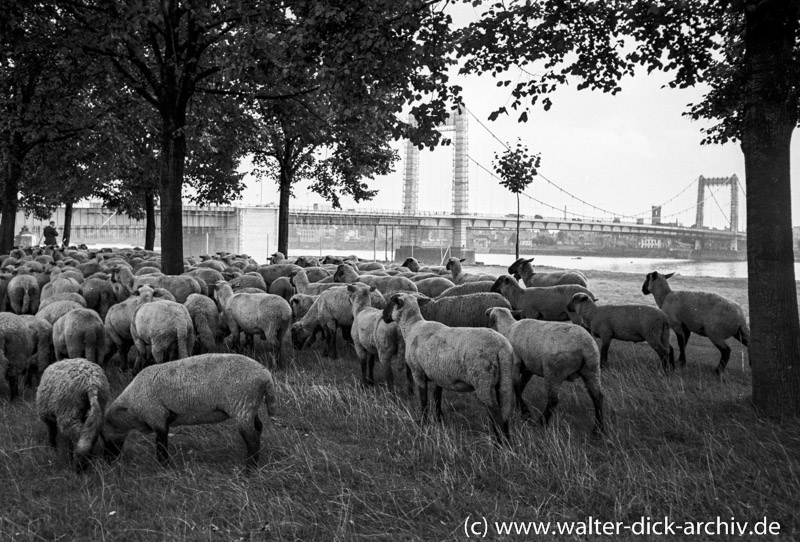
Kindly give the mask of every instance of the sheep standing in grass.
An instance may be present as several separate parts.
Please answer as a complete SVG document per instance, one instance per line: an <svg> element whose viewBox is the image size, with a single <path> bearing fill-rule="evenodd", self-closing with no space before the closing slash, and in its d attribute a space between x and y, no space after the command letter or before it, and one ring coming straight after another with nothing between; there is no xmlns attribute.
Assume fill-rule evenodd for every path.
<svg viewBox="0 0 800 542"><path fill-rule="evenodd" d="M306 271L302 268L298 267L289 274L291 284L297 291L297 293L313 295L318 295L324 291L333 288L342 286L333 282L329 283L313 283L309 281Z"/></svg>
<svg viewBox="0 0 800 542"><path fill-rule="evenodd" d="M508 422L514 406L514 382L518 376L519 367L515 365L513 348L506 338L493 330L482 328L451 328L440 323L427 321L422 317L415 295L408 293L393 294L383 313L384 323L397 322L405 344L405 360L410 369L419 392L421 411L420 425L426 421L428 410L428 382L434 382L435 417L441 420L441 397L443 388L460 392L474 391L491 416L493 430L498 439L508 438Z"/></svg>
<svg viewBox="0 0 800 542"><path fill-rule="evenodd" d="M222 308L223 315L231 332L234 349L239 347L240 332L244 332L246 336L246 341L255 350L254 336L258 335L263 339L267 341L269 350L276 355L278 367L282 367L284 363L283 343L286 333L291 326L292 312L288 302L284 299L276 295L265 293L234 293L231 287L227 282L217 283L215 294L218 305Z"/></svg>
<svg viewBox="0 0 800 542"><path fill-rule="evenodd" d="M611 339L633 342L646 341L658 355L661 361L663 370L667 371L668 362L674 370L674 351L669 342L670 328L666 314L658 308L645 305L605 305L597 306L593 300L583 293L576 293L567 307L567 311L577 313L581 324L595 336L601 338L601 367L606 367Z"/></svg>
<svg viewBox="0 0 800 542"><path fill-rule="evenodd" d="M18 394L19 390L18 384L19 378L27 373L29 366L28 360L33 349L32 339L24 320L20 316L10 313L0 313L0 378L4 375L9 387L9 400L13 401Z"/></svg>
<svg viewBox="0 0 800 542"><path fill-rule="evenodd" d="M361 282L370 286L373 286L386 297L394 293L401 291L417 292L418 288L414 282L407 278L398 276L378 276L367 274L359 274L353 267L347 264L341 264L338 267L333 280L339 283L346 283Z"/></svg>
<svg viewBox="0 0 800 542"><path fill-rule="evenodd" d="M502 307L511 309L510 303L501 294L486 292L479 293L445 297L438 299L417 298L421 313L425 320L439 322L450 327L489 327L489 322L485 312L489 309L495 307Z"/></svg>
<svg viewBox="0 0 800 542"><path fill-rule="evenodd" d="M484 281L494 281L497 277L493 275L483 274L474 274L463 272L461 263L466 260L453 257L448 259L445 267L448 272L449 270L452 274L454 284L458 285L471 282Z"/></svg>
<svg viewBox="0 0 800 542"><path fill-rule="evenodd" d="M578 271L542 272L536 273L533 268L532 264L533 258L529 259L520 258L508 267L508 274L520 276L526 287L541 287L554 286L568 284L576 284L587 288L587 282L585 276Z"/></svg>
<svg viewBox="0 0 800 542"><path fill-rule="evenodd" d="M33 356L29 361L28 371L26 377L26 384L31 387L34 387L34 381L39 382L44 370L55 361L53 341L53 327L50 323L43 319L33 315L20 315L26 325L31 336L31 342L32 348L31 355Z"/></svg>
<svg viewBox="0 0 800 542"><path fill-rule="evenodd" d="M444 277L432 277L419 280L415 280L411 278L415 283L418 291L428 297L434 298L438 296L448 289L454 286L453 282Z"/></svg>
<svg viewBox="0 0 800 542"><path fill-rule="evenodd" d="M567 306L575 293L584 293L593 299L597 299L590 291L580 285L563 285L547 287L539 287L523 288L512 276L504 275L497 279L492 286L491 291L502 294L510 303L513 309L521 312L523 317L528 318L555 321L563 321L570 320L578 324L577 314L567 312Z"/></svg>
<svg viewBox="0 0 800 542"><path fill-rule="evenodd" d="M670 326L677 336L679 348L679 362L683 365L687 364L685 349L692 332L708 337L721 353L721 357L715 372L719 374L724 371L730 357L731 349L725 342L727 338L734 337L745 346L749 345L750 332L744 311L739 304L714 293L699 291L673 291L667 281L674 273L663 275L655 271L647 274L642 289L644 296L652 293L658 306L667 316Z"/></svg>
<svg viewBox="0 0 800 542"><path fill-rule="evenodd" d="M53 327L53 341L56 359L61 361L64 357L73 358L85 358L92 362L103 365L110 348L110 342L106 336L104 325L97 312L91 309L81 308L69 312L57 320Z"/></svg>
<svg viewBox="0 0 800 542"><path fill-rule="evenodd" d="M394 375L393 368L405 365L404 359L404 344L396 323L384 323L382 316L384 311L371 307L370 291L375 288L362 284L353 283L347 286L350 301L352 305L353 321L351 333L355 350L361 366L362 378L362 385L374 385L374 379L373 370L376 357L384 369L387 386L390 390L394 390ZM411 388L411 378L409 373L408 384Z"/></svg>
<svg viewBox="0 0 800 542"><path fill-rule="evenodd" d="M38 415L47 428L49 445L56 448L59 440L67 444L68 453L74 456L75 465L78 470L85 468L92 449L101 432L105 407L110 396L110 387L104 371L94 363L81 358L58 361L44 371L36 396L36 404Z"/></svg>
<svg viewBox="0 0 800 542"><path fill-rule="evenodd" d="M18 272L25 274L18 274L11 279L8 285L7 292L7 297L12 310L17 314L36 314L39 306L40 296L40 288L37 279L26 271L19 270Z"/></svg>
<svg viewBox="0 0 800 542"><path fill-rule="evenodd" d="M184 305L187 309L192 319L197 340L195 346L201 346L207 352L215 352L217 348L216 344L222 340L222 334L220 324L220 316L215 301L206 296L199 294L191 294L187 299Z"/></svg>
<svg viewBox="0 0 800 542"><path fill-rule="evenodd" d="M259 363L242 355L217 353L200 355L143 369L107 409L103 433L108 459L114 459L119 455L129 432L135 429L146 433L155 432L157 458L163 464L169 464L168 435L171 426L218 423L233 417L246 446L246 467L251 470L257 467L261 441L262 423L258 415L259 407L266 404L268 417L274 413L276 400L275 386L271 373Z"/></svg>
<svg viewBox="0 0 800 542"><path fill-rule="evenodd" d="M544 378L547 396L547 403L540 420L543 425L549 422L552 413L559 401L559 389L564 380L572 381L581 377L594 404L595 416L595 432L603 432L603 396L601 382L600 356L596 342L584 328L565 322L547 322L530 319L516 321L509 309L494 308L486 311L492 328L508 339L512 346L521 374L514 388L516 399L524 418L530 418L530 410L522 397L525 387L534 374Z"/></svg>
<svg viewBox="0 0 800 542"><path fill-rule="evenodd" d="M453 286L445 290L437 297L441 298L445 297L465 295L486 292L490 292L493 284L494 284L494 280L490 281L481 281L469 282L462 284Z"/></svg>
<svg viewBox="0 0 800 542"><path fill-rule="evenodd" d="M188 310L181 304L173 301L161 300L154 301L155 290L147 285L142 285L132 294L139 299L132 318L130 329L131 336L139 353L139 361L137 368L151 359L158 364L171 359L182 359L191 355L195 340L193 324Z"/></svg>

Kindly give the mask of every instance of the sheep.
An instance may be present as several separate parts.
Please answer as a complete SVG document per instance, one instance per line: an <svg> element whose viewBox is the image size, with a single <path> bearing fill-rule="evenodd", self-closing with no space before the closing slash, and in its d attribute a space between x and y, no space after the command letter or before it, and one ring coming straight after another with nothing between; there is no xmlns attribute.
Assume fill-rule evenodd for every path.
<svg viewBox="0 0 800 542"><path fill-rule="evenodd" d="M669 342L670 327L666 314L658 308L645 305L606 305L598 306L584 293L575 293L566 310L577 313L581 324L596 337L601 339L600 355L601 367L606 368L611 339L633 342L647 341L662 361L662 370L667 371L668 362L674 370L674 351Z"/></svg>
<svg viewBox="0 0 800 542"><path fill-rule="evenodd" d="M461 392L474 391L491 416L493 430L498 440L508 439L508 422L514 406L514 383L518 376L519 367L515 363L513 348L507 339L495 331L483 328L451 328L440 323L423 320L415 295L408 293L398 293L392 295L383 313L383 321L387 323L396 322L405 343L405 360L410 369L419 392L421 411L420 425L424 424L428 410L428 382L434 382L435 417L441 419L441 396L443 388Z"/></svg>
<svg viewBox="0 0 800 542"><path fill-rule="evenodd" d="M554 286L568 284L576 284L587 288L587 282L585 276L578 271L544 272L536 273L531 264L533 258L528 259L520 258L508 267L508 274L521 277L524 284L528 287L541 287Z"/></svg>
<svg viewBox="0 0 800 542"><path fill-rule="evenodd" d="M56 359L61 361L64 357L75 358L82 357L100 365L104 364L106 356L110 349L103 322L95 310L85 308L80 308L69 312L57 320L53 326L53 341Z"/></svg>
<svg viewBox="0 0 800 542"><path fill-rule="evenodd" d="M416 258L412 257L407 257L401 265L403 267L405 267L411 271L416 272L433 272L439 274L447 270L445 266L421 266Z"/></svg>
<svg viewBox="0 0 800 542"><path fill-rule="evenodd" d="M111 307L106 315L104 323L105 331L108 337L116 347L119 354L120 364L122 368L127 368L129 351L134 344L130 329L134 313L138 305L138 297L131 297Z"/></svg>
<svg viewBox="0 0 800 542"><path fill-rule="evenodd" d="M489 327L489 322L486 316L486 310L495 307L502 307L511 309L511 305L507 299L497 293L482 292L480 293L434 299L418 298L418 303L422 315L425 320L439 322L450 327Z"/></svg>
<svg viewBox="0 0 800 542"><path fill-rule="evenodd" d="M40 290L40 303L45 300L56 295L67 293L79 293L81 286L75 279L51 274L51 278L49 282L44 285Z"/></svg>
<svg viewBox="0 0 800 542"><path fill-rule="evenodd" d="M426 278L418 281L414 281L419 292L429 297L433 298L438 296L448 289L454 286L453 282L444 277L434 277L430 278Z"/></svg>
<svg viewBox="0 0 800 542"><path fill-rule="evenodd" d="M39 382L44 370L55 361L52 331L53 327L50 323L43 319L33 315L19 315L25 323L30 334L32 349L31 356L33 356L29 362L28 371L26 377L26 384L32 387L34 378Z"/></svg>
<svg viewBox="0 0 800 542"><path fill-rule="evenodd" d="M186 272L185 271L184 275L202 279L207 285L208 290L207 295L213 299L214 286L217 282L225 280L220 271L207 267L201 267L199 266Z"/></svg>
<svg viewBox="0 0 800 542"><path fill-rule="evenodd" d="M234 294L230 284L223 282L217 284L215 294L218 305L222 308L223 315L231 332L234 349L239 347L240 332L245 332L247 343L252 344L255 351L254 335L258 334L268 342L270 351L277 355L277 367L283 367L284 363L283 342L285 335L291 324L292 313L288 302L280 296L264 293L240 293Z"/></svg>
<svg viewBox="0 0 800 542"><path fill-rule="evenodd" d="M273 281L269 288L268 293L279 296L289 301L295 293L294 287L288 277L279 277Z"/></svg>
<svg viewBox="0 0 800 542"><path fill-rule="evenodd" d="M276 387L270 372L258 362L243 355L214 353L200 355L145 368L131 382L107 409L103 429L106 457L111 460L118 458L129 432L135 428L145 433L155 432L156 454L160 463L166 465L171 462L168 447L168 433L172 426L218 423L233 417L246 446L245 464L248 471L257 469L262 427L258 412L261 405L265 403L268 417L274 414L276 405Z"/></svg>
<svg viewBox="0 0 800 542"><path fill-rule="evenodd" d="M182 304L172 301L161 300L153 301L155 292L150 286L142 285L133 294L138 300L132 319L129 331L140 356L137 369L151 357L157 365L169 359L182 359L190 356L192 351L195 340L193 323L187 309Z"/></svg>
<svg viewBox="0 0 800 542"><path fill-rule="evenodd" d="M13 401L19 393L18 378L27 372L29 365L28 360L33 349L32 339L24 321L20 316L10 313L0 313L0 375L4 375L9 387L9 401Z"/></svg>
<svg viewBox="0 0 800 542"><path fill-rule="evenodd" d="M298 293L317 295L326 290L337 287L341 287L341 285L333 282L329 283L311 283L304 268L297 267L297 269L292 271L289 276L292 286L296 289Z"/></svg>
<svg viewBox="0 0 800 542"><path fill-rule="evenodd" d="M490 281L481 281L469 282L451 287L442 292L438 297L440 298L454 296L464 295L485 292L490 292L491 288L494 283L494 280Z"/></svg>
<svg viewBox="0 0 800 542"><path fill-rule="evenodd" d="M8 300L12 310L16 314L36 314L39 306L40 296L40 288L36 278L28 273L23 274L18 274L11 279L8 285L7 292Z"/></svg>
<svg viewBox="0 0 800 542"><path fill-rule="evenodd" d="M384 369L387 386L391 392L394 388L393 367L404 362L404 344L396 323L385 323L382 318L382 310L371 307L370 292L374 287L354 283L347 286L349 298L352 305L353 322L351 333L356 354L361 366L362 380L362 385L374 385L374 379L373 370L376 357ZM408 376L409 391L411 389L412 381L409 371Z"/></svg>
<svg viewBox="0 0 800 542"><path fill-rule="evenodd" d="M277 278L281 276L289 276L294 271L302 268L294 264L288 263L278 263L259 267L257 271L263 278L267 287Z"/></svg>
<svg viewBox="0 0 800 542"><path fill-rule="evenodd" d="M67 293L64 293L53 295L41 300L39 306L39 310L41 310L50 304L58 301L62 301L66 300L73 301L86 308L86 299L80 294L76 292L71 292Z"/></svg>
<svg viewBox="0 0 800 542"><path fill-rule="evenodd" d="M101 319L104 319L110 307L117 302L116 296L111 281L95 278L87 278L81 286L79 292L86 300L87 308L94 309L99 315Z"/></svg>
<svg viewBox="0 0 800 542"><path fill-rule="evenodd" d="M77 302L69 300L62 300L50 303L37 311L36 316L42 318L47 321L53 326L59 318L73 310L86 308Z"/></svg>
<svg viewBox="0 0 800 542"><path fill-rule="evenodd" d="M497 277L493 275L485 274L474 274L463 272L461 263L466 259L459 259L454 257L450 257L447 262L445 268L452 273L452 281L457 285L469 282L495 280Z"/></svg>
<svg viewBox="0 0 800 542"><path fill-rule="evenodd" d="M352 283L358 281L374 287L385 296L401 291L416 292L418 291L417 285L412 281L404 277L396 276L377 276L364 274L359 275L357 271L347 264L340 264L334 276L334 281L341 283Z"/></svg>
<svg viewBox="0 0 800 542"><path fill-rule="evenodd" d="M522 397L525 387L533 375L542 376L545 380L547 403L540 419L540 424L547 424L559 400L559 388L564 380L572 381L581 376L593 403L595 412L595 434L604 432L603 411L603 397L601 381L600 354L595 340L585 328L564 322L549 322L527 319L516 321L510 310L505 308L493 308L486 311L491 327L509 340L512 345L516 362L520 368L521 375L514 388L517 403L524 419L530 419L530 410Z"/></svg>
<svg viewBox="0 0 800 542"><path fill-rule="evenodd" d="M230 285L235 292L243 288L256 288L261 290L266 293L269 291L262 276L255 272L245 274L230 281Z"/></svg>
<svg viewBox="0 0 800 542"><path fill-rule="evenodd" d="M524 288L512 277L508 275L503 275L496 280L491 289L492 292L501 293L511 304L513 309L521 311L524 317L544 320L559 321L570 320L577 323L577 315L567 313L567 305L575 293L584 293L596 301L596 297L587 289L578 285L563 285L547 287L538 287Z"/></svg>
<svg viewBox="0 0 800 542"><path fill-rule="evenodd" d="M721 353L721 357L715 373L719 375L724 371L730 357L731 349L725 342L727 338L734 337L746 347L749 345L750 331L744 311L738 303L711 292L695 291L672 291L667 281L674 273L664 275L654 271L647 274L641 290L645 296L652 293L658 306L667 316L670 326L677 336L679 348L679 361L682 366L687 362L685 349L692 332L708 337Z"/></svg>
<svg viewBox="0 0 800 542"><path fill-rule="evenodd" d="M183 275L172 276L168 275L156 276L139 276L134 278L131 290L133 292L138 286L146 284L154 288L159 287L163 288L171 292L175 298L175 302L181 304L193 293L201 293L201 289L194 277Z"/></svg>
<svg viewBox="0 0 800 542"><path fill-rule="evenodd" d="M76 470L83 470L87 465L90 454L102 430L104 411L110 395L110 386L104 371L96 364L85 359L78 358L59 361L44 370L36 395L36 406L39 419L44 423L47 429L49 445L56 449L59 440L65 443L69 454L73 456Z"/></svg>
<svg viewBox="0 0 800 542"><path fill-rule="evenodd" d="M220 317L218 309L214 301L207 297L200 294L191 294L183 305L187 308L193 322L197 341L196 346L202 346L208 352L212 352L216 351L217 342L221 341L222 337L220 325Z"/></svg>

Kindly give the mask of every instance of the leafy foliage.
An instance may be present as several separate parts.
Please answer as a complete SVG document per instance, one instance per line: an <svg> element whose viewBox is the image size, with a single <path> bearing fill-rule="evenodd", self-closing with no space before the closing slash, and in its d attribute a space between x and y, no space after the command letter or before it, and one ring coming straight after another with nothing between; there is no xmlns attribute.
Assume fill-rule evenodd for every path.
<svg viewBox="0 0 800 542"><path fill-rule="evenodd" d="M514 149L509 147L501 155L495 154L495 159L493 162L495 172L501 177L500 184L513 193L518 195L526 189L534 180L541 162L541 157L540 153L531 155L526 145L525 146L519 139Z"/></svg>

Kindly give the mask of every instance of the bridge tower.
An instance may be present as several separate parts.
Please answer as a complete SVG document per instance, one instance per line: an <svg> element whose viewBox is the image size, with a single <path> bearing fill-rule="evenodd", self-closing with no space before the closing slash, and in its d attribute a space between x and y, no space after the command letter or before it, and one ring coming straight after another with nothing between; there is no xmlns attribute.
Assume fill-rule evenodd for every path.
<svg viewBox="0 0 800 542"><path fill-rule="evenodd" d="M738 230L739 198L738 186L739 184L738 178L735 174L729 177L712 177L708 178L700 176L698 180L698 189L695 227L699 228L703 227L704 221L704 211L705 189L709 186L729 185L731 190L730 231L736 234ZM738 250L738 241L736 236L734 235L730 250ZM702 242L699 239L696 243L696 248L701 249Z"/></svg>
<svg viewBox="0 0 800 542"><path fill-rule="evenodd" d="M455 112L450 114L444 124L438 128L440 132L453 132L453 187L452 191L453 215L469 215L469 181L468 158L468 118L464 112ZM419 149L408 140L405 144L403 198L403 214L415 214L418 210L419 178ZM454 219L452 245L454 256L467 248L467 220ZM409 115L409 123L415 123L413 116Z"/></svg>

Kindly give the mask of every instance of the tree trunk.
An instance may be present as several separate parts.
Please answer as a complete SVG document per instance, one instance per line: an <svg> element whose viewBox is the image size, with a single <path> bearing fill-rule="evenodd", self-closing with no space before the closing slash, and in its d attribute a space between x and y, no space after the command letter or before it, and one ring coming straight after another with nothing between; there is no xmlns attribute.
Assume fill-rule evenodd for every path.
<svg viewBox="0 0 800 542"><path fill-rule="evenodd" d="M155 241L156 233L155 208L155 195L151 190L147 190L144 197L145 215L145 239L144 246L145 250L153 250Z"/></svg>
<svg viewBox="0 0 800 542"><path fill-rule="evenodd" d="M173 118L163 118L162 149L160 179L161 239L161 256L163 272L168 275L177 275L183 273L182 202L182 188L183 176L186 154L186 142L184 133L185 119L181 117L179 113L175 113Z"/></svg>
<svg viewBox="0 0 800 542"><path fill-rule="evenodd" d="M280 169L279 190L279 220L278 243L278 251L282 253L287 257L289 256L288 249L289 220L289 205L291 193L292 182L291 175L287 168L281 165Z"/></svg>
<svg viewBox="0 0 800 542"><path fill-rule="evenodd" d="M751 335L749 354L752 369L754 406L763 414L772 417L800 414L800 334L793 253L790 188L790 144L798 108L791 77L792 53L795 43L798 13L794 2L746 2L745 58L745 95L749 97L745 107L742 134L742 149L744 154L747 192L748 278Z"/></svg>
<svg viewBox="0 0 800 542"><path fill-rule="evenodd" d="M70 198L65 204L65 214L63 227L62 232L62 246L66 247L70 244L72 219L73 215L73 202Z"/></svg>
<svg viewBox="0 0 800 542"><path fill-rule="evenodd" d="M17 134L14 138L4 170L3 192L0 216L0 254L8 254L14 246L15 234L15 222L18 209L18 191L19 183L22 173L22 161L24 154L19 150L22 145L22 138Z"/></svg>
<svg viewBox="0 0 800 542"><path fill-rule="evenodd" d="M519 246L520 245L519 240L520 216L519 193L517 193L517 209L516 228L516 232L515 255L515 261L520 259L520 255Z"/></svg>

